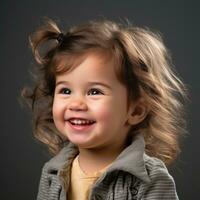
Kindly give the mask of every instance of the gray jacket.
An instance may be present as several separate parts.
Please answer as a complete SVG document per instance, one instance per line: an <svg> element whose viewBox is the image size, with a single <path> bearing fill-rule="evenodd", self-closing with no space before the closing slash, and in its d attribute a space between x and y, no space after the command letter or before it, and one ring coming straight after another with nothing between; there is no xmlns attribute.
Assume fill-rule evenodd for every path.
<svg viewBox="0 0 200 200"><path fill-rule="evenodd" d="M144 140L142 136L138 136L116 159L113 163L107 170L98 180L92 188L89 199L92 200L178 200L174 181L162 161L154 157L150 157L144 153L145 145ZM59 175L64 165L68 164L71 156L76 156L78 152L76 147L70 143L61 150L58 154L45 164L43 168L39 186L39 190L37 200L67 200L67 189L64 188L62 180Z"/></svg>

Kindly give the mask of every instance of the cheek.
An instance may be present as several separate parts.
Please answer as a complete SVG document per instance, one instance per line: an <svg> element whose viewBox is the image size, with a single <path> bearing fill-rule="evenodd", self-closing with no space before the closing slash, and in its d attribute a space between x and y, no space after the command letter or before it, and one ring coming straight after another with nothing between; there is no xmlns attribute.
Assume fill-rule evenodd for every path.
<svg viewBox="0 0 200 200"><path fill-rule="evenodd" d="M52 113L55 124L59 123L57 122L60 121L63 117L63 107L61 103L59 103L55 100L54 100L52 109Z"/></svg>
<svg viewBox="0 0 200 200"><path fill-rule="evenodd" d="M57 105L55 102L55 101L54 99L52 110L53 119L57 116L58 112Z"/></svg>
<svg viewBox="0 0 200 200"><path fill-rule="evenodd" d="M102 103L102 104L94 106L93 110L95 114L96 119L100 121L105 121L109 123L112 120L113 116L113 110L111 105L107 103Z"/></svg>
<svg viewBox="0 0 200 200"><path fill-rule="evenodd" d="M118 124L124 123L125 122L127 117L126 102L124 99L120 98L113 100L104 102L101 104L94 106L94 112L96 116L96 119L109 125L110 126L114 126Z"/></svg>
<svg viewBox="0 0 200 200"><path fill-rule="evenodd" d="M60 133L62 137L63 135L64 137L64 129L65 125L64 118L64 105L59 101L54 100L52 110L53 119L55 126Z"/></svg>

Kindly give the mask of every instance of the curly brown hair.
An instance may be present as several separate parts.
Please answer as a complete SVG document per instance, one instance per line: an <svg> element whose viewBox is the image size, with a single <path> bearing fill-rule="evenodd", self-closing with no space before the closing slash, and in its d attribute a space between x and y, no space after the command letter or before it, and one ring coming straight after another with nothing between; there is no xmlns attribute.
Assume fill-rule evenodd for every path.
<svg viewBox="0 0 200 200"><path fill-rule="evenodd" d="M30 37L30 42L35 59L37 63L36 82L34 87L30 89L24 88L22 95L27 101L31 107L33 114L34 135L38 140L47 145L53 154L57 154L67 141L61 135L57 130L54 124L52 113L52 105L54 96L55 82L56 75L77 66L77 62L81 62L80 56L92 50L102 50L106 53L110 53L113 58L117 61L116 70L116 74L118 78L127 88L129 102L136 100L140 97L144 98L148 106L148 115L143 121L132 128L131 133L136 134L144 133L147 154L162 159L168 166L176 157L180 150L179 145L179 136L186 132L184 116L184 104L187 97L187 89L185 85L177 76L167 49L164 44L160 35L149 30L150 29L136 27L130 24L121 24L106 20L91 21L68 29L66 33L62 33L54 21L48 19L43 26L39 27ZM68 60L63 68L58 67L64 55Z"/></svg>

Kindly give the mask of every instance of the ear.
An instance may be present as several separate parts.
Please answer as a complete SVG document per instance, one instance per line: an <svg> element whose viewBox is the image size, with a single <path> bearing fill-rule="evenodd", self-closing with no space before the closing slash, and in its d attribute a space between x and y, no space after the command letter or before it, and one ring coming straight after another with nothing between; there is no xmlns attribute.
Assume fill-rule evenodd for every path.
<svg viewBox="0 0 200 200"><path fill-rule="evenodd" d="M138 101L134 102L130 105L128 116L128 120L127 120L129 125L135 125L143 121L148 113L148 107L146 103L143 99L139 99Z"/></svg>

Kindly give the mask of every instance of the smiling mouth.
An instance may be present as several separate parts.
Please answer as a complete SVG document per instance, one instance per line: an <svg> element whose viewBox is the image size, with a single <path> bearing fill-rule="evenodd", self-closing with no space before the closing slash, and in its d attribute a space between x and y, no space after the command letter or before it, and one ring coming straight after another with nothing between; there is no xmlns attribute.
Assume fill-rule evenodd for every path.
<svg viewBox="0 0 200 200"><path fill-rule="evenodd" d="M94 124L96 122L94 120L90 120L77 118L72 118L68 120L70 123L70 124L80 126L86 126Z"/></svg>

